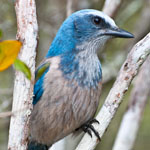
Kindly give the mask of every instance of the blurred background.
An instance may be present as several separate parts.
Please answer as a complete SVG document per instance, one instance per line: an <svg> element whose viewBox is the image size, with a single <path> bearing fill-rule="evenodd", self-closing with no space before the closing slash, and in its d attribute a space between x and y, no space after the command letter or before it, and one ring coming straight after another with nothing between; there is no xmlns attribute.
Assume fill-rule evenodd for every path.
<svg viewBox="0 0 150 150"><path fill-rule="evenodd" d="M109 41L107 45L104 49L99 52L99 57L101 61L102 65L104 78L103 79L104 84L99 109L104 101L108 93L114 82L118 72L127 55L127 54L134 44L143 37L150 31L150 0L122 0L121 4L118 6L117 10L113 16L118 26L125 29L129 31L135 35L135 39L117 39ZM37 11L39 30L39 42L37 50L37 57L36 64L38 65L39 63L44 57L59 27L67 15L67 0L36 0ZM14 5L14 0L0 0L0 33L2 30L2 36L1 40L14 39L16 35L17 29L16 19ZM0 113L2 112L11 111L12 98L13 94L14 71L11 66L10 68L0 73ZM108 150L112 149L114 142L123 114L126 110L132 87L132 85L124 98L124 99L118 111L99 145L97 146L97 150ZM144 111L143 116L140 127L135 144L133 150L142 150L140 149L149 150L150 148L150 97ZM73 12L80 9L89 8L95 9L102 10L104 4L104 0L73 0L72 9ZM0 118L0 150L7 150L7 145L9 126L9 116L4 118ZM72 141L67 143L66 150L74 149L74 147L77 143L75 141L72 137Z"/></svg>

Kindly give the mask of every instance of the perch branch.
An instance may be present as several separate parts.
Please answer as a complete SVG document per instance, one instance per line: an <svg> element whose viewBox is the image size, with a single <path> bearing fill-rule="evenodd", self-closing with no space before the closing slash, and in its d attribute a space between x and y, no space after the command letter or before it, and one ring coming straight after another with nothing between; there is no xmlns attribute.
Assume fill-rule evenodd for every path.
<svg viewBox="0 0 150 150"><path fill-rule="evenodd" d="M106 0L103 7L103 12L110 16L110 17L114 17L116 13L116 12L118 9L118 8L120 5L122 1L123 0Z"/></svg>
<svg viewBox="0 0 150 150"><path fill-rule="evenodd" d="M67 0L66 11L66 15L67 17L71 15L73 11L72 9L73 1L74 0Z"/></svg>
<svg viewBox="0 0 150 150"><path fill-rule="evenodd" d="M33 85L35 66L36 49L37 45L37 36L38 28L36 14L36 10L35 1L33 0L16 0L15 5L16 14L17 18L17 29L18 27L17 35L17 39L21 41L22 41L23 45L19 55L19 59L23 61L28 65L32 72L33 77L32 78L32 82L31 82L20 72L16 71L15 81L14 88L13 103L12 108L12 112L16 112L17 110L21 110L25 108L28 108L24 111L21 111L17 113L17 115L11 117L9 133L9 137L8 148L10 150L26 150L27 148L27 144L28 140L27 140L29 129L28 125L29 121L29 119L32 107L32 97Z"/></svg>
<svg viewBox="0 0 150 150"><path fill-rule="evenodd" d="M102 137L107 128L115 114L119 106L122 101L124 95L128 89L131 82L138 72L138 71L140 67L144 62L150 53L150 33L149 33L140 41L134 46L128 55L126 60L122 66L119 73L117 78L105 101L101 109L96 118L100 123L100 125L94 124L94 128L99 132L100 137ZM76 150L83 150L81 149L88 150L92 150L95 148L99 141L98 140L92 132L92 138L87 134L85 134L85 135L77 147Z"/></svg>
<svg viewBox="0 0 150 150"><path fill-rule="evenodd" d="M114 145L113 150L131 150L133 147L134 141L135 141L138 130L140 123L140 121L142 117L142 113L145 107L146 101L148 100L148 96L150 91L150 77L149 79L150 71L150 58L149 56L143 65L141 70L138 76L137 76L135 84L131 94L131 98L126 112L124 115L119 131Z"/></svg>

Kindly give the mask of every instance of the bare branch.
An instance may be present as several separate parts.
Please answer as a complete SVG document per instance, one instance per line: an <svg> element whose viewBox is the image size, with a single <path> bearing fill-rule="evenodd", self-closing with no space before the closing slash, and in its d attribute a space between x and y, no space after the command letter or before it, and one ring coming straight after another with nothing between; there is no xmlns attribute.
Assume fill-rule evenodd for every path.
<svg viewBox="0 0 150 150"><path fill-rule="evenodd" d="M14 114L10 111L6 112L1 112L0 114L0 118L4 118L12 116Z"/></svg>
<svg viewBox="0 0 150 150"><path fill-rule="evenodd" d="M29 126L28 128L29 119L32 107L32 96L34 75L35 67L36 48L37 44L37 34L38 28L36 14L36 10L35 1L33 0L17 0L15 4L16 13L17 19L18 30L17 34L17 38L22 41L23 45L23 46L19 55L19 59L23 60L30 68L32 72L33 77L31 82L25 78L25 76L20 72L16 72L16 75L14 89L13 101L12 112L16 110L21 110L25 108L28 108L25 112L21 111L15 116L12 116L11 119L10 125L9 136L8 149L11 150L26 150L27 148L27 141Z"/></svg>
<svg viewBox="0 0 150 150"><path fill-rule="evenodd" d="M118 8L120 5L122 1L123 0L105 0L104 7L103 8L103 12L110 16L110 17L114 17L115 14L118 9Z"/></svg>
<svg viewBox="0 0 150 150"><path fill-rule="evenodd" d="M139 0L135 1L132 1L129 3L128 4L123 10L122 8L122 11L118 14L116 22L117 21L119 21L119 25L122 26L120 25L125 25L123 24L127 21L135 14L139 11L140 11L140 10L142 7L143 2Z"/></svg>
<svg viewBox="0 0 150 150"><path fill-rule="evenodd" d="M129 102L128 108L125 114L124 115L119 131L114 145L113 150L131 150L133 147L134 141L135 141L138 130L140 123L140 121L142 117L142 113L145 107L146 101L148 100L148 96L150 91L150 77L149 79L150 71L150 66L149 68L150 61L150 57L148 57L146 61L143 65L141 70L138 76L137 76L135 84L131 94L131 98Z"/></svg>
<svg viewBox="0 0 150 150"><path fill-rule="evenodd" d="M150 15L149 11L150 5L150 0L144 0L144 6L139 17L136 22L136 25L135 23L133 34L134 32L135 37L132 41L132 43L136 43L136 41L141 39L141 37L142 37L148 33L150 29L150 23L149 25ZM144 29L141 24L141 23L141 21L143 25L144 23Z"/></svg>
<svg viewBox="0 0 150 150"><path fill-rule="evenodd" d="M127 54L127 50L131 48L130 47L139 41L141 38L142 37L148 33L150 26L150 24L148 22L150 19L150 13L147 12L149 12L150 0L145 0L145 4L144 2L145 7L143 8L139 18L137 20L134 26L132 33L134 34L135 38L128 43L124 46L126 50L121 51L121 53L116 53L114 58L112 62L106 63L108 62L104 62L102 65L103 75L103 83L105 83L112 79L112 78L116 77L117 73L118 72L120 67L125 59L125 58ZM134 1L136 2L130 2L133 4L130 4L135 6L136 5L134 4L139 2ZM142 25L141 27L141 22L145 24L144 29ZM142 7L136 6L138 7L138 10ZM139 4L135 4L137 5L139 5ZM127 10L129 9L127 8L126 8ZM133 13L132 15L134 15ZM128 19L127 17L126 19ZM135 11L135 8L134 9Z"/></svg>
<svg viewBox="0 0 150 150"><path fill-rule="evenodd" d="M16 113L20 113L24 112L25 114L25 112L27 109L28 108L23 108L25 109L18 110L11 112L13 111L1 112L0 114L0 118L4 118L12 116L14 117L19 114Z"/></svg>
<svg viewBox="0 0 150 150"><path fill-rule="evenodd" d="M102 65L103 77L103 84L111 80L111 79L116 77L121 65L122 65L124 60L125 60L127 53L126 55L126 51L121 52L120 53L118 52L115 56L112 61L106 62L105 61Z"/></svg>
<svg viewBox="0 0 150 150"><path fill-rule="evenodd" d="M71 13L72 15L73 9L72 11L73 0L67 0L66 13L67 18L69 16L70 16Z"/></svg>
<svg viewBox="0 0 150 150"><path fill-rule="evenodd" d="M105 101L101 109L96 118L100 123L100 125L94 124L94 128L99 132L100 137L102 137L107 128L115 114L121 102L124 95L128 89L131 82L137 73L140 67L150 53L150 42L149 44L150 38L150 32L149 34L134 46L128 56L126 60L122 66L119 73L117 78ZM85 135L76 149L77 150L83 150L81 149L88 150L93 150L99 142L93 133L93 136L91 140L91 137L87 134L85 134Z"/></svg>

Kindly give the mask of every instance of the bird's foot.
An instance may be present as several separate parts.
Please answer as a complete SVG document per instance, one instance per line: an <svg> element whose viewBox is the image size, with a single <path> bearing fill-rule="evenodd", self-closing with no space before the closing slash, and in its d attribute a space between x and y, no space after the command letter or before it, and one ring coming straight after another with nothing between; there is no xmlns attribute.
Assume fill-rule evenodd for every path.
<svg viewBox="0 0 150 150"><path fill-rule="evenodd" d="M99 121L95 120L97 119L93 119L91 120L80 127L85 133L88 133L92 138L92 134L91 131L93 131L95 135L99 140L100 142L101 140L101 139L98 132L96 131L92 124L94 123L98 123L99 125Z"/></svg>
<svg viewBox="0 0 150 150"><path fill-rule="evenodd" d="M90 120L89 123L91 124L95 123L100 124L98 120L94 118L95 119Z"/></svg>

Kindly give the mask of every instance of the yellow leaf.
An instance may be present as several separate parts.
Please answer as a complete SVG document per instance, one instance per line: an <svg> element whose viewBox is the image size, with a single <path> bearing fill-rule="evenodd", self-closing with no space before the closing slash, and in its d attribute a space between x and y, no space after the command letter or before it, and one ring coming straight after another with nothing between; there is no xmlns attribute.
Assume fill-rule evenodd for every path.
<svg viewBox="0 0 150 150"><path fill-rule="evenodd" d="M13 64L15 60L18 55L19 52L22 45L22 43L16 40L8 40L0 42L0 71L2 71L6 69Z"/></svg>

